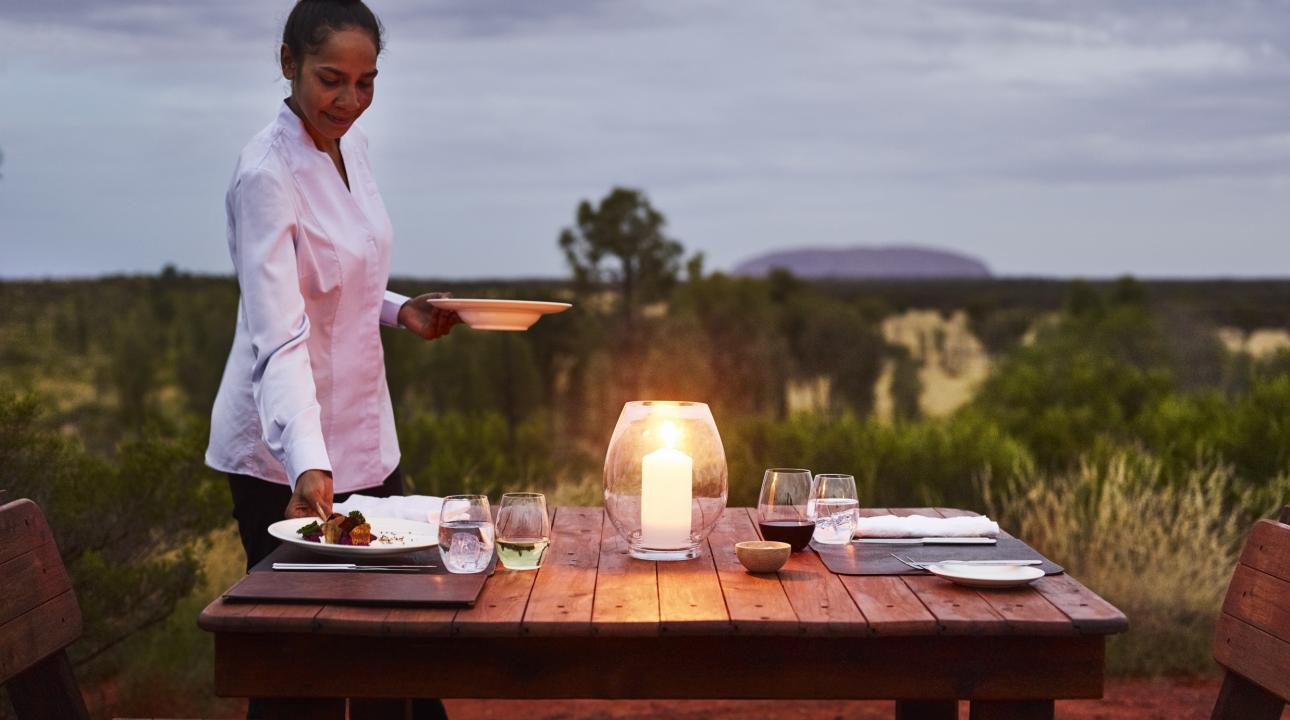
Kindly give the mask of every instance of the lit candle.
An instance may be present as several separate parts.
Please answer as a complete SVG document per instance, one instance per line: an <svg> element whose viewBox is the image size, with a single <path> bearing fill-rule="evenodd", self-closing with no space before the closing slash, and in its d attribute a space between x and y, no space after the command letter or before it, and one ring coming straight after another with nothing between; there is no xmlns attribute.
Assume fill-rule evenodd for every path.
<svg viewBox="0 0 1290 720"><path fill-rule="evenodd" d="M693 462L690 456L671 447L679 435L679 431L670 421L662 426L661 431L667 446L645 455L642 460L641 509L641 545L654 549L684 549L690 547L692 483Z"/></svg>

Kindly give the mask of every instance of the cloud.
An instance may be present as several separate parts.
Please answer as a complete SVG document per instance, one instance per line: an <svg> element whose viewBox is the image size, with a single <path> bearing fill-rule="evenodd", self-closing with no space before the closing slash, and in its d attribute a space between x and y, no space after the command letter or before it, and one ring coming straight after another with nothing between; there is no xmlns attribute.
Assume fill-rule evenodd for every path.
<svg viewBox="0 0 1290 720"><path fill-rule="evenodd" d="M1289 185L1290 17L1280 2L1176 0L875 1L867 3L731 1L648 2L373 1L389 33L376 103L365 119L377 174L398 230L396 265L405 274L550 274L562 272L553 239L578 201L623 183L645 188L672 220L673 230L721 266L762 248L798 242L960 242L1006 272L1045 272L1042 257L1018 254L1022 235L1047 226L1078 227L1092 213L1103 213L1081 270L1124 271L1120 261L1146 225L1199 246L1217 223L1257 239L1246 265L1251 273L1290 262L1278 239L1289 215L1274 198ZM0 60L12 100L0 122L0 146L10 151L0 189L0 232L39 232L58 253L31 256L23 273L65 267L70 256L90 267L153 269L166 262L224 271L220 199L235 152L271 115L284 90L273 60L290 1L194 3L10 0L0 11ZM86 226L58 215L60 195L74 194L111 251L74 251ZM1238 191L1263 205L1213 205L1212 194ZM135 185L106 194L93 177L127 175ZM990 215L1012 196L1016 223L1000 224ZM131 208L138 205L165 205L164 222ZM195 228L185 243L174 242L174 220ZM1063 199L1080 197L1078 214L1064 215ZM1046 271L1069 272L1073 260L1064 256ZM954 208L938 221L934 206Z"/></svg>

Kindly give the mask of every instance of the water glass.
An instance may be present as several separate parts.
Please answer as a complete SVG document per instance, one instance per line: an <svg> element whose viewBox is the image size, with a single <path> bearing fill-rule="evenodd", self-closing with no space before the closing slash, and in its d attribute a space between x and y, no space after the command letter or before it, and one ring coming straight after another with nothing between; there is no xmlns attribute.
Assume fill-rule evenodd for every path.
<svg viewBox="0 0 1290 720"><path fill-rule="evenodd" d="M858 521L858 498L854 477L850 475L840 474L820 474L815 476L811 491L813 518L815 523L813 541L824 544L845 544L850 543Z"/></svg>
<svg viewBox="0 0 1290 720"><path fill-rule="evenodd" d="M488 498L483 495L455 495L444 498L441 508L438 535L439 550L446 569L454 573L476 573L484 571L489 567L494 549L494 530Z"/></svg>
<svg viewBox="0 0 1290 720"><path fill-rule="evenodd" d="M497 521L497 555L505 567L511 570L534 570L540 567L550 542L550 521L547 511L545 496L540 493L505 493L500 502Z"/></svg>
<svg viewBox="0 0 1290 720"><path fill-rule="evenodd" d="M810 496L812 478L809 470L796 468L772 468L765 471L758 504L758 519L759 529L764 539L789 543L794 551L804 550L811 539L815 524L808 516L807 504Z"/></svg>

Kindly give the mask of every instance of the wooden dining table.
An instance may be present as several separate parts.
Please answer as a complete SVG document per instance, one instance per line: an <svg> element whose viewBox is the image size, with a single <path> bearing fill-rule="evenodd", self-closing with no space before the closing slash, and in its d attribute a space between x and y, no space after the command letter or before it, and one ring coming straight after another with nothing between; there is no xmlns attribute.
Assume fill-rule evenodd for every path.
<svg viewBox="0 0 1290 720"><path fill-rule="evenodd" d="M755 510L727 507L696 560L651 563L629 557L625 543L600 507L560 507L553 511L552 542L540 571L509 571L499 565L471 608L358 607L339 604L246 604L215 599L200 615L199 626L214 634L216 694L264 698L271 715L325 717L341 698L895 699L897 718L957 718L957 701L969 701L972 718L1052 718L1055 699L1102 697L1106 637L1127 630L1125 615L1068 574L1048 575L1021 589L969 589L930 575L838 575L828 570L814 551L796 552L777 574L749 574L737 561L734 543L758 538ZM893 508L891 513L951 516L973 513L947 508Z"/></svg>

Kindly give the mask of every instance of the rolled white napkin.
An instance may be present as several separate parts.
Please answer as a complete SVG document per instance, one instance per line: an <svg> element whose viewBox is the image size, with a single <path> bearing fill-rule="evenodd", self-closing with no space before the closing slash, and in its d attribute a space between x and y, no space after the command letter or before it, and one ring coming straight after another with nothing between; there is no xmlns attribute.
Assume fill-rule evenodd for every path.
<svg viewBox="0 0 1290 720"><path fill-rule="evenodd" d="M382 518L396 518L438 524L442 498L434 496L413 495L409 496L398 496L382 498L355 494L344 501L333 505L333 512L345 514L358 509L365 517Z"/></svg>
<svg viewBox="0 0 1290 720"><path fill-rule="evenodd" d="M854 535L858 537L898 538L947 537L997 537L1000 531L997 523L984 516L970 516L943 518L920 516L905 516L884 515L859 518Z"/></svg>

